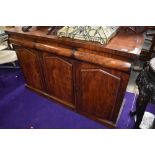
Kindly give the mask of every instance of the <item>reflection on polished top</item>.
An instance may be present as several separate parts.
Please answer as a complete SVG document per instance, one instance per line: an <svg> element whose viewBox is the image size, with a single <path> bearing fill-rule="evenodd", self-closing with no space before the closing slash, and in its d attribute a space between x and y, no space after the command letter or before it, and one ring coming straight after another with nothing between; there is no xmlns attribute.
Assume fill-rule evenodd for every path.
<svg viewBox="0 0 155 155"><path fill-rule="evenodd" d="M93 50L101 52L107 52L118 55L127 57L132 59L140 54L144 40L144 39L143 35L139 34L131 33L133 34L126 33L120 30L116 36L110 40L108 44L104 45L100 44L101 43L86 41L68 38L61 38L55 35L47 35L48 33L48 29L51 27L45 26L39 26L37 27L33 27L28 31L30 32L24 32L22 31L22 27L15 27L10 29L6 29L6 31L8 34L12 34L12 33L20 35L20 34L26 36L24 37L29 37L34 39L38 39L38 37L43 40L60 43L66 45L71 45L76 48L77 47L82 47L93 51Z"/></svg>

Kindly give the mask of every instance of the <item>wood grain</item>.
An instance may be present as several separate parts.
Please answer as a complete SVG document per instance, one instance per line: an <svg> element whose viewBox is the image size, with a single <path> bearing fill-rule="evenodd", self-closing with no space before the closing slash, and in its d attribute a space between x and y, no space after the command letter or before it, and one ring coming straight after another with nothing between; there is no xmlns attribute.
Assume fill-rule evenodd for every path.
<svg viewBox="0 0 155 155"><path fill-rule="evenodd" d="M25 33L22 31L22 27L16 27L14 28L6 30L6 34L7 33L10 35L8 36L15 35L22 38L28 38L36 40L38 43L38 40L50 43L50 42L54 43L58 43L70 46L77 48L81 48L80 47L85 49L97 51L103 53L103 52L107 53L111 53L111 54L129 58L130 59L135 59L135 56L137 56L140 54L144 40L144 39L143 35L137 34L127 34L123 32L118 33L107 45L102 45L98 43L94 42L90 42L78 40L67 38L60 38L56 36L52 35L46 35L48 32L48 27L41 27L32 29L30 32Z"/></svg>
<svg viewBox="0 0 155 155"><path fill-rule="evenodd" d="M73 67L72 63L69 62L63 59L49 54L49 55L43 57L44 64L43 68L44 67L46 82L46 84L48 88L48 93L51 94L51 95L61 99L69 104L74 104L74 99L73 82L74 84L73 77Z"/></svg>
<svg viewBox="0 0 155 155"><path fill-rule="evenodd" d="M143 36L137 34L131 35L120 33L106 45L101 45L97 43L75 40L67 38L59 38L53 35L47 35L48 29L47 27L34 27L28 32L23 32L19 26L6 31L9 36L9 40L13 45L17 53L21 68L25 78L26 86L32 90L56 101L72 109L77 112L111 127L116 127L116 124L120 110L122 105L123 99L128 82L130 74L132 62L140 53L143 42Z"/></svg>
<svg viewBox="0 0 155 155"><path fill-rule="evenodd" d="M115 69L126 72L130 72L131 66L131 64L127 62L115 59L109 58L104 56L94 55L96 54L85 53L78 51L79 52L75 52L74 55L75 58L81 60L92 63L99 65L101 65L103 67L108 68Z"/></svg>
<svg viewBox="0 0 155 155"><path fill-rule="evenodd" d="M27 84L28 84L34 87L35 88L42 90L43 90L43 85L41 76L40 67L38 59L38 57L37 53L29 49L21 48L17 48L16 46L15 50L16 48L18 59L20 60L20 64L22 68L23 73Z"/></svg>

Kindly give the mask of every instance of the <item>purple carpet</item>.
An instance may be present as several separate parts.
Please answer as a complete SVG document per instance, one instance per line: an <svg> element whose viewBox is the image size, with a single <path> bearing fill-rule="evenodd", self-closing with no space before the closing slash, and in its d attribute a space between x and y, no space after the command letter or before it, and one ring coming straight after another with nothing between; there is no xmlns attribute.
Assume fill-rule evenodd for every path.
<svg viewBox="0 0 155 155"><path fill-rule="evenodd" d="M38 129L106 129L107 127L84 116L78 114L64 107L33 92L24 87L24 82L23 77L21 73L20 69L0 69L0 129L27 129L31 128ZM132 128L134 124L133 118L129 117L129 111L135 108L135 100L136 96L134 94L126 92L124 99L124 103L117 123L117 128L124 129ZM155 113L155 106L149 104L147 110Z"/></svg>

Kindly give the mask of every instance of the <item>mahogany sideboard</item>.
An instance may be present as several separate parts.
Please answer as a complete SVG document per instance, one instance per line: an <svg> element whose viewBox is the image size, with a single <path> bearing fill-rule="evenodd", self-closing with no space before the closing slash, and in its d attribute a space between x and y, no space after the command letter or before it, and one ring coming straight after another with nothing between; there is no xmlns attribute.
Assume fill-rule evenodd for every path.
<svg viewBox="0 0 155 155"><path fill-rule="evenodd" d="M142 35L136 34L128 34L123 32L119 32L107 45L98 44L100 43L83 41L67 38L62 38L52 35L47 35L48 29L47 27L41 27L33 28L28 32L23 32L19 26L14 28L5 30L9 37L9 42L12 43L16 51L23 74L25 78L25 82L27 87L36 92L54 100L77 112L97 121L98 121L109 127L115 128L119 115L130 74L132 63L140 54L144 39Z"/></svg>

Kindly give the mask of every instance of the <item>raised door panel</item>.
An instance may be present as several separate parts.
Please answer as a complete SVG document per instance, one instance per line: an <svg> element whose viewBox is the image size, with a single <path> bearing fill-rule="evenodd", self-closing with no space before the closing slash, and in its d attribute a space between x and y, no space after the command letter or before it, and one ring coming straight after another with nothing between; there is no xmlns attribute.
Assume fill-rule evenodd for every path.
<svg viewBox="0 0 155 155"><path fill-rule="evenodd" d="M22 48L18 48L16 49L17 53L20 63L20 64L22 68L22 70L24 74L25 79L27 84L32 87L40 90L43 90L43 85L40 66L38 57L37 53L38 52L33 50Z"/></svg>
<svg viewBox="0 0 155 155"><path fill-rule="evenodd" d="M61 100L63 103L69 106L74 107L74 97L73 80L73 67L72 63L66 60L59 57L54 56L52 55L48 55L43 58L44 62L44 66L46 82L48 89L48 93L57 99Z"/></svg>
<svg viewBox="0 0 155 155"><path fill-rule="evenodd" d="M78 71L78 98L78 110L81 112L94 117L108 121L111 121L111 117L113 113L119 92L119 91L121 80L120 78L108 72L94 66L90 67L90 66L85 68L83 65Z"/></svg>

